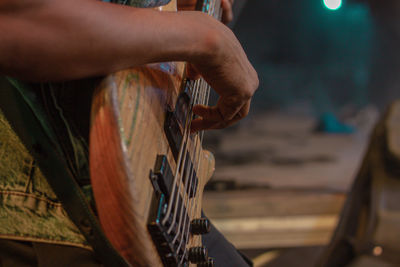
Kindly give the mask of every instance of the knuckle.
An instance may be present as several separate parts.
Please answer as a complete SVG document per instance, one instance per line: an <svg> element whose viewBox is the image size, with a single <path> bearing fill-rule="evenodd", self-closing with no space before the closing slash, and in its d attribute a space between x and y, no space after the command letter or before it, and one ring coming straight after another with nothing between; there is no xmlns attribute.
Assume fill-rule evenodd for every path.
<svg viewBox="0 0 400 267"><path fill-rule="evenodd" d="M250 100L251 99L253 95L255 90L251 83L248 83L246 87L243 87L242 93L240 98L241 102Z"/></svg>
<svg viewBox="0 0 400 267"><path fill-rule="evenodd" d="M242 111L241 112L241 118L242 118L246 117L249 113L249 110L247 109Z"/></svg>
<svg viewBox="0 0 400 267"><path fill-rule="evenodd" d="M246 101L252 98L252 97L254 93L254 91L252 90L247 90L247 91L244 96L244 98Z"/></svg>
<svg viewBox="0 0 400 267"><path fill-rule="evenodd" d="M241 104L243 100L244 97L245 99L245 93L243 92L240 94L235 94L228 97L227 98L227 102L230 106L235 107Z"/></svg>
<svg viewBox="0 0 400 267"><path fill-rule="evenodd" d="M246 100L250 100L253 96L259 85L259 81L257 76L253 77L255 78L250 78L245 85L245 86L242 87L242 98Z"/></svg>
<svg viewBox="0 0 400 267"><path fill-rule="evenodd" d="M258 75L256 75L254 81L254 87L256 90L259 86L259 82L260 84L259 80Z"/></svg>

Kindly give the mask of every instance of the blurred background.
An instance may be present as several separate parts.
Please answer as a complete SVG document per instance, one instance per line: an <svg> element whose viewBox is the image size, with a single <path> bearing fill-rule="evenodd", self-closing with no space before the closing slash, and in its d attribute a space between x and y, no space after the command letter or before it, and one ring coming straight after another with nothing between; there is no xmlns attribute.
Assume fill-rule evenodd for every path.
<svg viewBox="0 0 400 267"><path fill-rule="evenodd" d="M254 96L252 110L248 117L237 125L225 130L207 132L204 146L213 152L216 158L216 171L205 192L204 209L219 230L246 255L253 259L256 266L313 266L324 246L328 244L337 223L344 201L361 163L372 127L390 102L400 97L400 30L400 0L269 0L255 1L235 0L236 19L231 26L258 72L261 86Z"/></svg>

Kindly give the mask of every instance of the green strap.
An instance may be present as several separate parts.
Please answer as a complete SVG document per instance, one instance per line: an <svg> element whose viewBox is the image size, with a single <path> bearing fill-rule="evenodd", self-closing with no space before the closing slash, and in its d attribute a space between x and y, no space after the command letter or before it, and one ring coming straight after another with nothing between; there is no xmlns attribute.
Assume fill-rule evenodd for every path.
<svg viewBox="0 0 400 267"><path fill-rule="evenodd" d="M31 93L26 85L14 79L7 78L8 82L4 78L0 77L0 105L5 115L16 132L38 163L40 168L71 219L77 226L93 248L96 255L105 266L130 266L119 254L107 239L100 226L96 217L90 208L79 186L76 182L64 159L62 151L57 142L56 136L47 122L43 111L33 98L27 97Z"/></svg>

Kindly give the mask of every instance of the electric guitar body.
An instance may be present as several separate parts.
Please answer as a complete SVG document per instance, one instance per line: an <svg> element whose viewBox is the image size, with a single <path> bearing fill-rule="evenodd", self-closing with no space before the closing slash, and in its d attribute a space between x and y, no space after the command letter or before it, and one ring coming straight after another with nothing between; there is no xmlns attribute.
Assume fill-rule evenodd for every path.
<svg viewBox="0 0 400 267"><path fill-rule="evenodd" d="M203 189L214 169L214 159L212 154L201 148L202 133L190 134L190 122L193 117L192 108L194 104L207 104L210 88L203 80L191 81L184 79L185 63L179 62L172 62L148 65L118 72L106 77L95 91L92 107L90 142L90 168L92 184L100 222L106 235L114 246L132 266L212 266L206 250L202 245L201 235L209 230L208 221L200 219ZM211 12L209 3L201 3L201 9ZM175 10L176 4L172 1L164 10Z"/></svg>

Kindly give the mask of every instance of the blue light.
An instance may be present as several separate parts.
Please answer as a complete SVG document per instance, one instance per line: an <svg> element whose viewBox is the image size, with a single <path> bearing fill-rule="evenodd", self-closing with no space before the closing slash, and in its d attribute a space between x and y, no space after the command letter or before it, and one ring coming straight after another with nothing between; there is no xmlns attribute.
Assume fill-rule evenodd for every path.
<svg viewBox="0 0 400 267"><path fill-rule="evenodd" d="M342 0L323 0L325 7L331 10L338 10L342 5Z"/></svg>

